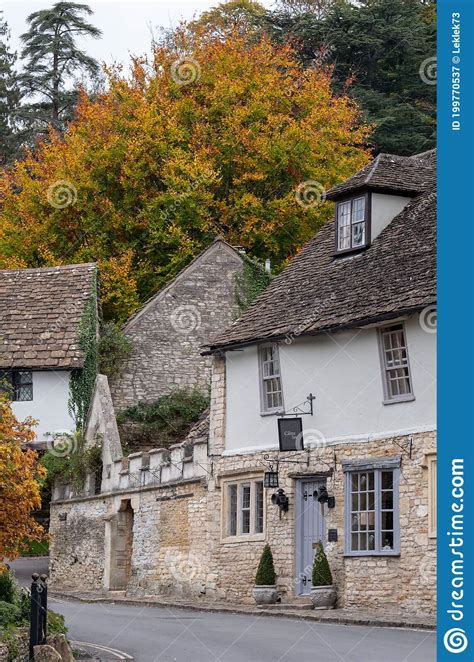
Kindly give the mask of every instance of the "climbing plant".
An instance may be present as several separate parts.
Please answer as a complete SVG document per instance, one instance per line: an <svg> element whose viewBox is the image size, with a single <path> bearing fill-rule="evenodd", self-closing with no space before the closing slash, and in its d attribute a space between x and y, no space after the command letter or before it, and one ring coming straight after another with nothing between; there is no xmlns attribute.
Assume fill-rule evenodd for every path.
<svg viewBox="0 0 474 662"><path fill-rule="evenodd" d="M262 291L268 286L272 279L272 275L265 267L259 259L254 257L245 256L243 270L235 274L235 294L239 317L248 308Z"/></svg>
<svg viewBox="0 0 474 662"><path fill-rule="evenodd" d="M97 277L95 274L91 294L86 304L79 326L79 345L84 355L84 363L82 369L74 370L70 379L69 392L69 399L68 403L69 411L76 423L76 428L80 430L83 428L90 404L97 374L98 356L97 321Z"/></svg>
<svg viewBox="0 0 474 662"><path fill-rule="evenodd" d="M129 338L121 331L119 326L114 322L105 322L101 328L100 339L98 345L98 365L100 373L112 377L119 375L123 365L132 352L132 344Z"/></svg>
<svg viewBox="0 0 474 662"><path fill-rule="evenodd" d="M102 439L96 438L94 445L86 447L84 438L80 430L74 433L61 435L61 438L56 439L51 446L42 457L40 463L47 471L47 479L52 488L56 481L69 484L78 491L83 488L88 474L96 472L101 468L102 456Z"/></svg>

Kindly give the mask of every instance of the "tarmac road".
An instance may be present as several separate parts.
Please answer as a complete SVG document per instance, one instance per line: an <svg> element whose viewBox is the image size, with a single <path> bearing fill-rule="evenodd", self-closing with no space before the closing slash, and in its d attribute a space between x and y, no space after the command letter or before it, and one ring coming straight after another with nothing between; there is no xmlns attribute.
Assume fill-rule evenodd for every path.
<svg viewBox="0 0 474 662"><path fill-rule="evenodd" d="M272 616L250 616L239 614L201 612L176 609L131 606L114 604L97 604L50 600L50 607L65 615L71 638L79 641L97 643L128 653L138 662L300 662L305 660L309 662L435 662L435 632L372 627L324 624Z"/></svg>

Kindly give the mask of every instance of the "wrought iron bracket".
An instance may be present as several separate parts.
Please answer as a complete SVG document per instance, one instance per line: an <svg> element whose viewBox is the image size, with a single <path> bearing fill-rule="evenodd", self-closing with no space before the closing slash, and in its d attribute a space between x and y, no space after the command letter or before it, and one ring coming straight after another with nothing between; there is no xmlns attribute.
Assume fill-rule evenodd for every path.
<svg viewBox="0 0 474 662"><path fill-rule="evenodd" d="M283 412L279 415L280 417L293 416L309 415L313 416L313 402L315 399L315 397L311 392L307 397L305 401L288 410ZM302 409L304 408L309 409L309 410Z"/></svg>

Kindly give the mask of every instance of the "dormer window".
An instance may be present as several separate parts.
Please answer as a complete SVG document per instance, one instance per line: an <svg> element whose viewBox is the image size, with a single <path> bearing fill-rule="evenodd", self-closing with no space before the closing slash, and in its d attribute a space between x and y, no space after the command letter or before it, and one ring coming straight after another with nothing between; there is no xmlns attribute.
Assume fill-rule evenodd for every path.
<svg viewBox="0 0 474 662"><path fill-rule="evenodd" d="M368 195L362 195L346 200L337 203L336 212L336 249L338 253L352 251L360 249L368 245L369 241L369 230Z"/></svg>

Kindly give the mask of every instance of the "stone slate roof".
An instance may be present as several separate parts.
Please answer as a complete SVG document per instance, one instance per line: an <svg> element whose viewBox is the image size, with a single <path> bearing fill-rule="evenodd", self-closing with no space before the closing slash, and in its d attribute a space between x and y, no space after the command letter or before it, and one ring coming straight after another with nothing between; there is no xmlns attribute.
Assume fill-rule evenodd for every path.
<svg viewBox="0 0 474 662"><path fill-rule="evenodd" d="M208 350L213 351L268 340L290 338L346 328L397 317L403 314L419 310L436 302L436 195L434 186L429 185L427 189L413 198L406 206L376 238L367 249L357 254L334 257L335 235L335 222L329 222L303 248L287 268L281 272L243 315L222 333L213 338ZM433 153L428 158L433 173Z"/></svg>
<svg viewBox="0 0 474 662"><path fill-rule="evenodd" d="M32 269L0 270L0 369L19 368L48 369L68 369L82 366L84 357L78 343L79 325L86 303L90 296L94 285L97 268L94 263Z"/></svg>
<svg viewBox="0 0 474 662"><path fill-rule="evenodd" d="M382 153L352 177L327 191L326 196L328 200L336 200L360 189L365 189L411 195L420 193L428 187L435 185L436 173L432 163L435 158L435 150L410 157L399 156Z"/></svg>

